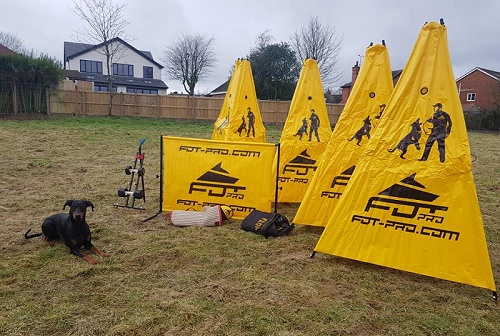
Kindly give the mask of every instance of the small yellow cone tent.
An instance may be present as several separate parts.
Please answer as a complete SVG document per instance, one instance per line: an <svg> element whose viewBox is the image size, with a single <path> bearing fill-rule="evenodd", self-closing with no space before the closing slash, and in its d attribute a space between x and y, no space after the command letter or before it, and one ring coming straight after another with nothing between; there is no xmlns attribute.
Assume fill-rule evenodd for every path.
<svg viewBox="0 0 500 336"><path fill-rule="evenodd" d="M377 44L367 48L361 69L345 107L336 125L323 157L300 205L293 222L299 224L319 226L325 226L340 198L368 140L375 127L379 123L383 109L393 91L393 82L388 51L385 45Z"/></svg>
<svg viewBox="0 0 500 336"><path fill-rule="evenodd" d="M317 164L322 156L332 133L326 107L319 69L316 61L312 59L305 59L297 86L294 93L287 119L284 125L280 141L279 189L278 202L298 202L302 200L308 186L317 168Z"/></svg>
<svg viewBox="0 0 500 336"><path fill-rule="evenodd" d="M237 59L233 73L224 100L220 114L214 125L214 129L211 140L253 142L266 142L266 131L261 116L258 104L250 62L246 60Z"/></svg>
<svg viewBox="0 0 500 336"><path fill-rule="evenodd" d="M468 137L449 56L446 27L441 23L429 22L423 26L396 88L386 107L386 113L366 147L342 196L315 248L316 251L484 288L496 291L472 171Z"/></svg>

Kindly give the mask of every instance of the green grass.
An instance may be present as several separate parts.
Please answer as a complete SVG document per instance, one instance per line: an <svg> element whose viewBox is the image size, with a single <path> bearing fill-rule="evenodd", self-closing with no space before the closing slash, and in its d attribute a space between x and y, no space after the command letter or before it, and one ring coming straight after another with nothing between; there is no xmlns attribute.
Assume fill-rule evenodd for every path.
<svg viewBox="0 0 500 336"><path fill-rule="evenodd" d="M159 206L159 143L161 135L203 138L210 138L214 124L114 117L49 117L23 120L0 119L2 190L0 212L0 334L13 335L368 335L499 335L498 309L487 290L322 254L308 258L323 230L315 227L297 226L291 235L277 239L268 239L242 231L238 220L233 220L217 228L177 228L169 223L167 214L163 213L148 222L142 221L158 212ZM500 133L470 132L469 136L472 152L477 158L473 167L494 276L500 280L500 227L498 206L500 202ZM84 197L94 203L96 211L87 213L94 244L112 255L94 266L68 253L68 249L60 244L50 247L39 237L27 241L22 234L30 227L37 233L45 216L61 211L65 200ZM123 201L116 196L117 189L126 185L130 179L122 169L132 162L141 138L147 139L143 147L145 154L146 211L115 208L112 204ZM279 204L278 211L292 218L297 208L295 204ZM274 143L279 140L281 129L268 125L268 141Z"/></svg>

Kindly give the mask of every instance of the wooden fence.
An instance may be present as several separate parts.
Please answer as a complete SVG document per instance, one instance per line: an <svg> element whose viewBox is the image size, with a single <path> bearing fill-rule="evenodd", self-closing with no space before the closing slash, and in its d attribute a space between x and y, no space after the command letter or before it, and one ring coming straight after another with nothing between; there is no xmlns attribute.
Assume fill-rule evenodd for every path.
<svg viewBox="0 0 500 336"><path fill-rule="evenodd" d="M218 117L223 104L223 97L190 97L186 95L153 95L139 94L117 93L113 99L112 115L176 119L203 121L215 121ZM103 92L59 90L51 94L48 109L50 114L97 115L108 115L108 93ZM291 101L258 101L260 112L264 123L280 125L286 121ZM332 125L336 124L344 105L340 104L327 104L327 112Z"/></svg>

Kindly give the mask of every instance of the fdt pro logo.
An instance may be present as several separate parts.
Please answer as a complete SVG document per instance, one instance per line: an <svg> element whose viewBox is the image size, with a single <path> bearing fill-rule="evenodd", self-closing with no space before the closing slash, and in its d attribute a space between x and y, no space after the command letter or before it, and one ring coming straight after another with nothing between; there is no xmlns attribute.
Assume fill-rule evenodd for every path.
<svg viewBox="0 0 500 336"><path fill-rule="evenodd" d="M342 194L343 190L348 183L355 169L355 165L353 165L338 175L334 177L330 186L330 190L326 190L321 192L321 197L325 197L339 199ZM336 190L332 190L337 186L340 186ZM343 189L340 192L339 188Z"/></svg>
<svg viewBox="0 0 500 336"><path fill-rule="evenodd" d="M282 174L289 172L294 173L301 176L308 175L309 170L316 171L317 166L315 166L316 160L311 159L310 155L307 152L307 148L283 167Z"/></svg>
<svg viewBox="0 0 500 336"><path fill-rule="evenodd" d="M195 181L190 184L189 194L196 192L202 192L214 197L227 197L239 199L244 199L244 195L242 191L246 190L246 186L237 185L236 182L240 179L235 177L230 176L228 172L221 167L222 162L220 162L210 170L203 174Z"/></svg>
<svg viewBox="0 0 500 336"><path fill-rule="evenodd" d="M458 241L461 232L452 231L437 227L443 225L445 218L445 214L448 210L448 206L437 205L434 201L440 196L435 194L425 191L425 186L415 180L415 174L412 174L399 182L382 191L376 196L370 197L363 211L372 213L377 209L387 213L380 216L386 218L385 223L382 218L362 215L358 214L353 215L351 222L359 222L364 225L379 226L405 232Z"/></svg>

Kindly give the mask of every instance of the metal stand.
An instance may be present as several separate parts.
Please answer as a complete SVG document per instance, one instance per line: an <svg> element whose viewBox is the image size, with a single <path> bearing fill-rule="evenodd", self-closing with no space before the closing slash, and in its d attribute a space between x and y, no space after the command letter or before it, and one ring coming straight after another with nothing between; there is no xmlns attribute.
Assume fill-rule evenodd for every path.
<svg viewBox="0 0 500 336"><path fill-rule="evenodd" d="M135 199L142 199L145 203L145 191L144 178L145 170L143 166L144 157L145 155L142 151L142 146L146 139L141 139L138 150L136 154L133 166L125 166L125 173L131 176L128 188L118 188L118 197L125 197L126 201L124 205L114 203L114 207L123 207L133 209L142 210L146 210L144 207L135 206ZM136 179L134 184L134 178ZM141 185L141 188L138 186Z"/></svg>

